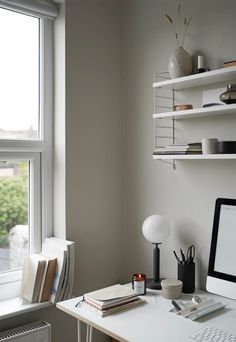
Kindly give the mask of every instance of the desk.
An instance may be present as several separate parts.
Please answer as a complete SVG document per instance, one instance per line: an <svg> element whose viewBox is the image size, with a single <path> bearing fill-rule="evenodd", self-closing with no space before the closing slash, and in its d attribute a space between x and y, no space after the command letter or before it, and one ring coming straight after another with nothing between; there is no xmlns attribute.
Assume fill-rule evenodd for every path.
<svg viewBox="0 0 236 342"><path fill-rule="evenodd" d="M92 328L95 328L116 339L123 342L180 342L188 342L193 341L188 338L188 334L204 325L210 325L230 332L236 335L236 301L197 290L197 294L220 301L225 304L227 304L226 308L220 310L194 321L181 317L169 312L172 306L171 301L163 298L160 291L148 290L147 295L143 297L147 300L146 304L141 305L122 311L116 313L104 318L90 311L82 306L76 308L75 304L82 298L80 297L57 303L57 308L78 319L78 342L81 342L81 329L80 325L82 321L87 324L87 333L86 342L92 342ZM181 299L191 299L193 295L183 295Z"/></svg>

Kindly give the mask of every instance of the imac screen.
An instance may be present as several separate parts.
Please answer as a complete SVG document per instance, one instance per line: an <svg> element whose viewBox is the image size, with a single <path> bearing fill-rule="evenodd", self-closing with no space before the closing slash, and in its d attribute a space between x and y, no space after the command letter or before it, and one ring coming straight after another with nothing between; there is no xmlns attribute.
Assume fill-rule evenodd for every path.
<svg viewBox="0 0 236 342"><path fill-rule="evenodd" d="M219 198L216 200L211 243L209 264L206 288L210 292L216 293L231 298L236 299L236 223L236 199L231 199Z"/></svg>

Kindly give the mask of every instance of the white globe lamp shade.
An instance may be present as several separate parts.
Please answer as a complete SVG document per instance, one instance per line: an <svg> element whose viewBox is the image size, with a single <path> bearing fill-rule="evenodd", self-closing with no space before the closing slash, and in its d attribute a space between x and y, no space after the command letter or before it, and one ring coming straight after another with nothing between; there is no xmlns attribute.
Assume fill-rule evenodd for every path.
<svg viewBox="0 0 236 342"><path fill-rule="evenodd" d="M142 227L142 231L145 238L152 243L157 244L162 243L167 240L170 234L171 230L170 224L168 220L163 216L161 215L152 215L148 217L147 217L144 222Z"/></svg>

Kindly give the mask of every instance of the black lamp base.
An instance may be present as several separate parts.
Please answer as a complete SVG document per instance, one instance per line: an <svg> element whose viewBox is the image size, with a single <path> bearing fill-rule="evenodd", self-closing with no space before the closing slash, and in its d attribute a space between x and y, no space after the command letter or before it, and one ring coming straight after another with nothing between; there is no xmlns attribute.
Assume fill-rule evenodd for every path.
<svg viewBox="0 0 236 342"><path fill-rule="evenodd" d="M147 281L147 288L151 289L160 290L161 290L161 280L163 279L161 279L158 281L154 281L154 279L152 278L148 278Z"/></svg>

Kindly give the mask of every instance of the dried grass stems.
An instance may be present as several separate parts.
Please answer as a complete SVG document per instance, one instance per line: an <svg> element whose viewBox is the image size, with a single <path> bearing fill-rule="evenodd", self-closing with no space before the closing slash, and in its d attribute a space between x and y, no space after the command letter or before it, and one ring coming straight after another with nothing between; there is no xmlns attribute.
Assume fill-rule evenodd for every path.
<svg viewBox="0 0 236 342"><path fill-rule="evenodd" d="M179 0L178 3L177 11L178 15L178 24L179 30L176 29L176 25L171 17L167 14L165 14L165 16L170 23L172 28L174 32L175 37L177 44L178 47L183 47L188 30L190 24L192 19L192 16L188 18L184 17L184 21L182 18L182 0Z"/></svg>

